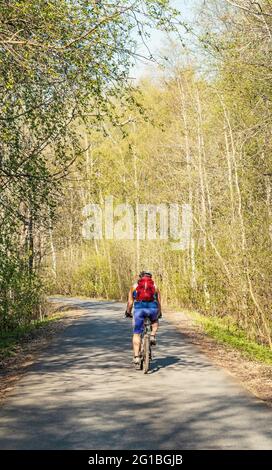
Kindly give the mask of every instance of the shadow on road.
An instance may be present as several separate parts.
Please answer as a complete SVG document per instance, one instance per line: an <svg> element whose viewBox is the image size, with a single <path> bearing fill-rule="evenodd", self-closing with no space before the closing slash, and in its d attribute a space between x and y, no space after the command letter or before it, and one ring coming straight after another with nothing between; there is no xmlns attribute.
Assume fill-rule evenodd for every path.
<svg viewBox="0 0 272 470"><path fill-rule="evenodd" d="M177 356L167 356L169 357L154 358L151 363L151 369L149 373L154 373L159 371L160 369L175 365L176 364L185 364L185 361L183 361Z"/></svg>
<svg viewBox="0 0 272 470"><path fill-rule="evenodd" d="M236 384L186 341L185 337L164 321L161 327L158 345L150 374L145 375L140 371L135 371L131 364L131 322L123 317L123 305L116 303L82 301L82 306L89 311L71 324L39 357L1 411L0 449L174 449L259 448L272 442L270 410L243 392Z"/></svg>

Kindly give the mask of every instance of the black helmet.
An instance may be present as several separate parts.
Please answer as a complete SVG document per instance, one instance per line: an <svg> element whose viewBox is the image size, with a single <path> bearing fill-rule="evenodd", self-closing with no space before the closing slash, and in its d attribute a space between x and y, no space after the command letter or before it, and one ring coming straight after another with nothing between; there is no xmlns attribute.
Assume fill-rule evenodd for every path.
<svg viewBox="0 0 272 470"><path fill-rule="evenodd" d="M148 271L144 271L140 272L139 276L140 278L143 277L147 276L148 277L152 278L152 273Z"/></svg>

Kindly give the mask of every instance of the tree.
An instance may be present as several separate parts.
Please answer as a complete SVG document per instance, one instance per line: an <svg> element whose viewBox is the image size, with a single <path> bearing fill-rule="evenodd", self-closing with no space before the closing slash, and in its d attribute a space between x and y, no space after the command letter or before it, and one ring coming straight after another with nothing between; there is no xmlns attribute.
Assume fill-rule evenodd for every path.
<svg viewBox="0 0 272 470"><path fill-rule="evenodd" d="M116 120L114 100L129 86L128 74L130 66L135 57L135 40L131 34L136 29L143 38L149 23L168 29L175 27L172 20L175 13L166 0L138 1L126 0L121 3L117 0L113 0L109 3L87 0L16 1L8 0L0 5L0 98L2 105L0 120L0 221L1 233L0 248L2 263L0 278L3 300L3 318L11 318L7 299L16 296L9 271L15 270L22 279L22 285L35 277L43 253L41 240L44 234L51 231L54 220L54 210L60 199L61 185L69 170L84 149L78 131L82 122L88 118L88 124L92 126L99 124L104 116Z"/></svg>

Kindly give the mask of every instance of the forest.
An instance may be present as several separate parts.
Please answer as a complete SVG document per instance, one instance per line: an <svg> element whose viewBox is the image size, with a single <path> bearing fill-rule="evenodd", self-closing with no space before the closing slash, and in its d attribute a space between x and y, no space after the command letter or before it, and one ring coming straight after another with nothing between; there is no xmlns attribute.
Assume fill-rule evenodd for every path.
<svg viewBox="0 0 272 470"><path fill-rule="evenodd" d="M151 270L161 290L164 307L193 309L208 317L218 317L243 330L248 338L272 348L271 326L272 274L272 79L272 4L270 0L206 0L197 4L197 20L193 26L186 24L182 15L168 0L112 0L108 3L88 0L20 0L0 2L0 103L0 329L5 332L43 317L46 297L51 294L77 295L95 298L126 300L129 287L142 268ZM86 208L90 203L103 207L107 198L112 198L114 208L121 204L129 204L137 216L138 205L190 207L192 216L189 241L180 249L175 249L172 238L154 237L139 237L137 229L133 236L122 239L106 237L104 225L100 239L84 237L82 229L86 220ZM136 45L140 40L149 56L148 41L151 27L165 32L166 40L158 61L150 57L151 71L138 80L133 79L133 64L142 57ZM114 211L115 222L123 215Z"/></svg>

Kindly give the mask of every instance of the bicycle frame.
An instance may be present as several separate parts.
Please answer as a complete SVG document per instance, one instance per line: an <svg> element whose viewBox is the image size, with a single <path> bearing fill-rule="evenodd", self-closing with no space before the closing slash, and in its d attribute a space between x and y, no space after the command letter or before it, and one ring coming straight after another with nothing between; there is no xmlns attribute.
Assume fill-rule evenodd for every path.
<svg viewBox="0 0 272 470"><path fill-rule="evenodd" d="M145 316L144 325L144 330L141 336L141 370L143 370L145 374L147 374L150 368L150 360L152 360L152 355L150 341L150 335L152 330L152 326L149 318Z"/></svg>

